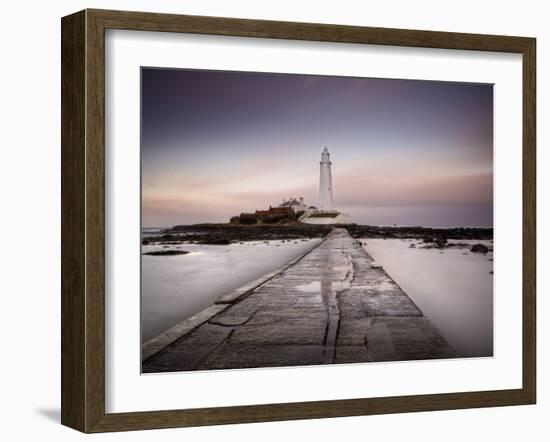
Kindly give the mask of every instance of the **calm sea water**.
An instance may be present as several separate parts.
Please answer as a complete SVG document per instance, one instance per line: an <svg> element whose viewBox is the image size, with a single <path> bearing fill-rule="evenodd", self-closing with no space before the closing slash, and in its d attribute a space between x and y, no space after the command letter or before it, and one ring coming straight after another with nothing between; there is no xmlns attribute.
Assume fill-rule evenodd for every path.
<svg viewBox="0 0 550 442"><path fill-rule="evenodd" d="M174 325L211 305L221 296L275 269L289 260L299 257L320 241L319 239L309 240L256 242L247 242L242 244L214 245L184 244L170 247L172 249L190 251L187 255L164 256L152 256L142 255L142 283L141 288L142 342L145 342ZM169 250L158 246L143 246L142 253L157 250Z"/></svg>
<svg viewBox="0 0 550 442"><path fill-rule="evenodd" d="M440 331L462 357L489 356L493 355L493 256L493 252L482 254L470 252L468 248L424 249L417 247L422 245L416 241L392 239L364 239L365 247L369 253L401 287ZM475 241L461 240L456 242L472 244L479 243L492 247L490 241ZM410 248L411 243L417 244L416 248Z"/></svg>

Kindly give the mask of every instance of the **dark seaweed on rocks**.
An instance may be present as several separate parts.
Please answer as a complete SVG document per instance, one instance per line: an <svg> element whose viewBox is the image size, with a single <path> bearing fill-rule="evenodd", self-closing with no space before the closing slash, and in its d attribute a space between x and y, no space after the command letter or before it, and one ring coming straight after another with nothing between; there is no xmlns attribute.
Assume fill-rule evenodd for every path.
<svg viewBox="0 0 550 442"><path fill-rule="evenodd" d="M471 252L478 253L488 253L489 249L488 247L482 244L476 244L472 246L471 251Z"/></svg>
<svg viewBox="0 0 550 442"><path fill-rule="evenodd" d="M346 228L353 238L410 238L417 239L437 247L445 247L448 239L459 240L489 240L493 238L493 228L451 228L401 227L385 227L362 225L331 226L327 225L310 225L297 223L293 223L262 225L211 224L180 225L164 230L162 235L154 237L144 237L143 243L178 244L184 242L191 242L201 244L218 244L223 245L236 242L251 241L292 240L318 238L324 237L335 227L341 227Z"/></svg>
<svg viewBox="0 0 550 442"><path fill-rule="evenodd" d="M167 256L182 255L190 253L188 251L176 250L161 250L159 251L155 251L144 253L143 252L144 255L159 256Z"/></svg>

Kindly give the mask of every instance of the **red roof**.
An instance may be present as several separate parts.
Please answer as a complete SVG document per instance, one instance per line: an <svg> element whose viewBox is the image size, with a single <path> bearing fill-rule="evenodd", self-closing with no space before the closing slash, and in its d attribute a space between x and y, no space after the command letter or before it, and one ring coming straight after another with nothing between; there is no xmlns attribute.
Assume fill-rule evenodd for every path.
<svg viewBox="0 0 550 442"><path fill-rule="evenodd" d="M291 213L291 209L287 207L271 207L267 210L256 210L255 215L260 216L282 215L286 215L290 213Z"/></svg>

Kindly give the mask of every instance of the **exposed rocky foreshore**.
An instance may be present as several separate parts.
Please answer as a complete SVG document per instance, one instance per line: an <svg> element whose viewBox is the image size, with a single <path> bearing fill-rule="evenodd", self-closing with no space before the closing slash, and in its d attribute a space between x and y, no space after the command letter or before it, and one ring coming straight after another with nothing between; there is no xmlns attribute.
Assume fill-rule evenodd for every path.
<svg viewBox="0 0 550 442"><path fill-rule="evenodd" d="M202 244L217 244L221 245L247 241L293 240L325 237L335 226L309 225L297 223L287 223L274 225L253 225L211 224L179 225L165 230L159 235L150 236L145 234L142 240L143 244L159 243L164 244L197 243ZM353 238L406 238L421 240L432 245L444 247L448 240L491 240L493 236L493 228L437 228L415 227L385 227L362 225L347 225L342 227L346 229Z"/></svg>

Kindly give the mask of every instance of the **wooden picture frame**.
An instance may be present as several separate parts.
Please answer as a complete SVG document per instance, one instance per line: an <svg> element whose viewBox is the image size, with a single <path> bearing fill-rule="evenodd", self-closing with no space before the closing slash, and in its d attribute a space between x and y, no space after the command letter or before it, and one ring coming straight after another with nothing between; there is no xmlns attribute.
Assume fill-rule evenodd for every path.
<svg viewBox="0 0 550 442"><path fill-rule="evenodd" d="M536 401L536 175L535 128L536 104L535 38L316 24L100 10L85 10L62 18L62 406L61 419L63 424L84 432L98 432L299 419L529 404ZM523 296L523 386L517 389L292 403L110 414L105 412L105 84L105 29L153 31L283 39L515 53L522 55L523 73Z"/></svg>

